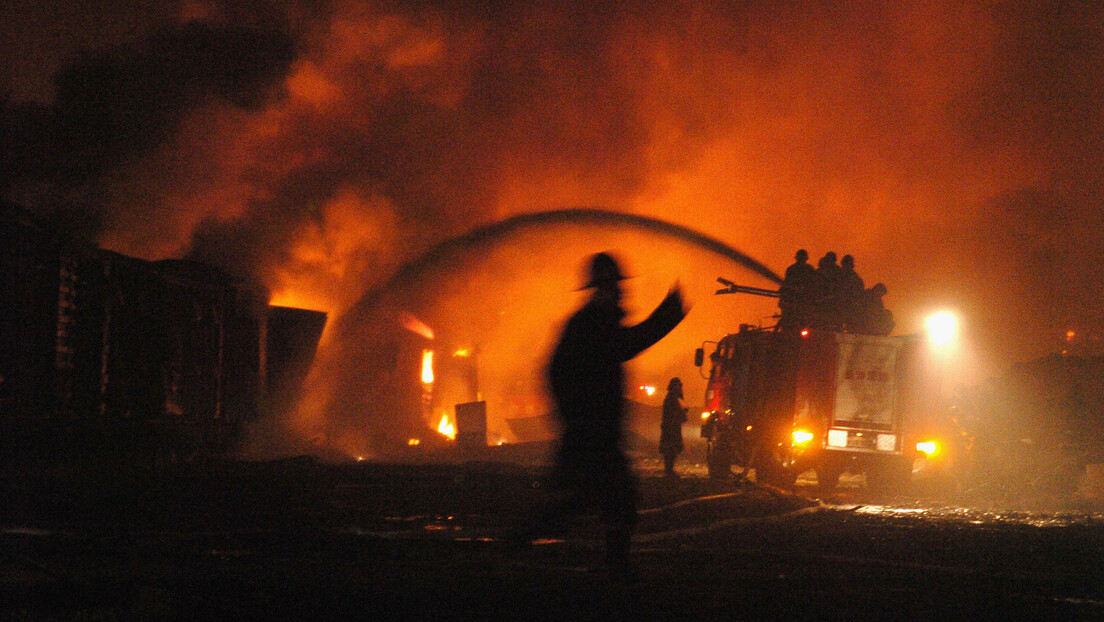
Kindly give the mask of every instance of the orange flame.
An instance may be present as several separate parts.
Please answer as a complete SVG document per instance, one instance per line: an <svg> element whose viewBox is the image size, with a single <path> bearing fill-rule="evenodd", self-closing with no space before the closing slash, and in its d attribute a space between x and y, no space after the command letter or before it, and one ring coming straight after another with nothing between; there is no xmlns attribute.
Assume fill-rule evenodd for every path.
<svg viewBox="0 0 1104 622"><path fill-rule="evenodd" d="M431 384L434 382L433 361L433 350L423 350L421 377L422 382L426 384Z"/></svg>
<svg viewBox="0 0 1104 622"><path fill-rule="evenodd" d="M430 340L434 339L434 330L408 312L402 312L399 317L400 322L403 327L425 338Z"/></svg>
<svg viewBox="0 0 1104 622"><path fill-rule="evenodd" d="M456 427L449 419L447 414L443 413L440 422L437 427L437 431L448 438L450 440L455 440L456 434Z"/></svg>

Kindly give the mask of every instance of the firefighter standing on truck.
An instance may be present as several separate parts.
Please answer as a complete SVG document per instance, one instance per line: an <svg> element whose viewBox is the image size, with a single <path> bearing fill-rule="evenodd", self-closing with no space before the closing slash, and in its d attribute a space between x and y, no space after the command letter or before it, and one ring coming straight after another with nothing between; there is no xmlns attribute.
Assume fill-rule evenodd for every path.
<svg viewBox="0 0 1104 622"><path fill-rule="evenodd" d="M804 249L799 249L795 255L795 263L786 269L784 278L779 291L780 295L779 306L780 310L779 329L785 331L794 331L808 326L812 315L812 306L810 302L816 276L815 268L807 262L809 253Z"/></svg>
<svg viewBox="0 0 1104 622"><path fill-rule="evenodd" d="M843 276L841 268L837 262L837 254L833 251L828 251L819 261L815 273L812 298L815 310L814 314L813 327L823 330L839 331L842 323L842 315L840 305L840 298L841 284Z"/></svg>
<svg viewBox="0 0 1104 622"><path fill-rule="evenodd" d="M848 254L842 257L840 263L841 272L839 298L838 302L842 318L842 325L849 332L859 332L855 329L863 323L861 317L863 312L865 291L865 284L860 275L856 272L854 259L852 255Z"/></svg>
<svg viewBox="0 0 1104 622"><path fill-rule="evenodd" d="M622 291L620 281L625 279L616 260L607 252L592 256L588 281L584 289L594 289L591 299L570 318L554 351L549 370L549 380L563 428L551 482L551 502L541 518L528 532L531 536L590 506L599 506L606 529L606 557L610 572L616 576L628 577L631 536L637 522L637 485L622 447L622 425L625 409L623 364L667 335L687 315L677 283L648 318L635 326L623 326Z"/></svg>

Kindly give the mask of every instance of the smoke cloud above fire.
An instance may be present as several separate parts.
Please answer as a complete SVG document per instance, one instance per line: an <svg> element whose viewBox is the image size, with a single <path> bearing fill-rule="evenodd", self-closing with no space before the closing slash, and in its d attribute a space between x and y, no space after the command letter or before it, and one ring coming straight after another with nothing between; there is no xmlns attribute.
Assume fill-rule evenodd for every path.
<svg viewBox="0 0 1104 622"><path fill-rule="evenodd" d="M40 3L3 9L2 185L3 194L118 251L150 259L188 257L210 262L270 290L273 303L327 310L336 319L434 245L512 216L585 205L660 219L703 232L782 272L798 248L852 254L866 283L885 282L900 333L918 331L928 311L948 306L961 312L971 360L982 374L1063 348L1068 330L1088 344L1101 336L1104 137L1104 10L1092 3L908 2L625 2L596 9L588 3L334 2L219 2L210 0L137 8L124 1L96 4ZM770 284L687 245L646 235L573 230L514 240L476 256L459 269L453 289L516 309L511 345L533 324L550 331L569 309L580 264L599 244L622 248L640 274L636 292L645 307L675 279L695 284L699 323L676 340L680 350L642 361L641 374L688 374L681 349L771 313L761 300L727 300L714 310L710 283L717 276ZM411 295L410 313L452 307L420 319L445 335L484 320L489 309L428 285ZM540 360L539 346L513 361L501 345L483 344L503 357L491 369ZM330 387L307 409L323 422ZM553 287L547 275L554 268L568 271ZM525 275L511 275L508 265L527 265ZM454 286L478 281L477 291Z"/></svg>

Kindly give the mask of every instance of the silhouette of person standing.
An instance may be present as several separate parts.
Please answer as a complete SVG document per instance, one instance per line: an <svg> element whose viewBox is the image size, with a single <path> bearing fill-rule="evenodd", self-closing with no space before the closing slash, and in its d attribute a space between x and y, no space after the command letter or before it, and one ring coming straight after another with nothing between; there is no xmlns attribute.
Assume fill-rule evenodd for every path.
<svg viewBox="0 0 1104 622"><path fill-rule="evenodd" d="M669 477L676 477L674 466L677 457L683 450L682 426L687 420L687 409L681 405L680 400L684 397L682 383L679 377L670 379L662 409L661 432L659 448L664 460L665 475Z"/></svg>
<svg viewBox="0 0 1104 622"><path fill-rule="evenodd" d="M795 262L786 269L780 289L779 306L780 310L779 329L784 331L799 330L807 326L811 320L813 288L816 277L816 271L814 267L807 263L809 253L804 249L799 249L795 255Z"/></svg>
<svg viewBox="0 0 1104 622"><path fill-rule="evenodd" d="M615 258L608 253L598 253L591 258L588 281L583 289L594 289L591 299L569 319L555 348L548 371L551 390L556 403L563 428L550 484L551 502L536 528L545 529L594 506L600 510L606 530L606 561L613 576L628 577L631 536L637 522L637 485L622 447L625 386L623 364L667 335L687 315L677 283L649 317L633 327L621 324L626 312L621 307L622 290L620 283L625 278Z"/></svg>
<svg viewBox="0 0 1104 622"><path fill-rule="evenodd" d="M861 329L856 331L865 334L885 336L891 334L895 325L892 313L884 305L883 298L887 292L886 285L878 283L871 288L866 290L864 294Z"/></svg>
<svg viewBox="0 0 1104 622"><path fill-rule="evenodd" d="M819 261L815 272L814 291L815 318L814 323L817 328L828 330L839 330L841 322L840 296L841 282L841 269L837 262L837 256L835 252L829 250Z"/></svg>
<svg viewBox="0 0 1104 622"><path fill-rule="evenodd" d="M861 315L864 304L865 286L862 278L855 270L854 258L849 254L843 256L840 261L840 284L839 295L844 327L856 333L856 325L861 324Z"/></svg>

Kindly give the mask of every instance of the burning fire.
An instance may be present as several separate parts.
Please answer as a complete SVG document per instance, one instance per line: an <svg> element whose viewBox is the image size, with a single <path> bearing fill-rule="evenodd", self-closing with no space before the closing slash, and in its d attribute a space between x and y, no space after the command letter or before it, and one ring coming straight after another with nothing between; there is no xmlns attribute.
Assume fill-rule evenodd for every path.
<svg viewBox="0 0 1104 622"><path fill-rule="evenodd" d="M120 252L163 241L166 248L206 248L241 273L277 274L273 304L332 310L335 300L356 301L362 289L409 260L416 250L493 218L584 203L624 205L716 233L780 268L796 247L787 226L763 228L761 239L741 226L749 214L761 213L817 232L844 218L854 235L848 249L868 266L899 257L878 270L895 275L901 304L925 288L927 245L913 241L900 248L889 230L928 230L934 222L953 231L965 224L935 217L965 197L971 222L989 228L988 210L1010 211L999 199L1036 186L1045 204L1048 190L1035 178L1054 167L1034 154L1019 122L1055 108L1050 97L1024 102L1036 107L995 119L984 112L1017 102L1024 90L999 84L1001 76L1021 77L1016 61L1038 68L1017 35L998 36L1006 19L983 7L962 12L956 3L903 3L884 13L896 38L889 54L870 55L886 32L836 11L839 21L821 24L794 7L778 14L770 3L702 4L668 27L615 11L577 37L572 20L542 19L548 7L532 2L521 15L538 30L502 28L499 11L437 16L336 2L334 11L320 12L286 78L288 95L254 110L189 110L179 135L154 156L102 181L118 212L103 219ZM496 369L511 369L525 361L502 336L497 343L480 342L488 354L481 382L493 391ZM318 412L347 403L337 387L361 385L321 376L311 384ZM998 133L976 144L974 128L944 110L972 110ZM528 326L546 327L553 294L542 293L526 308ZM1046 138L1083 135L1079 124L1037 124ZM515 74L532 59L556 68L519 82ZM407 312L398 323L429 340L435 331ZM358 157L384 158L364 166L346 166L348 145L364 145ZM1054 75L1076 75L1083 57L1069 53ZM964 12L962 27L942 30L922 26ZM1014 222L1007 231L1039 231L1039 245L1055 228ZM913 94L920 103L903 116L882 114ZM931 48L943 51L936 66L910 61ZM422 383L433 384L432 352L423 353ZM870 154L877 159L857 175L849 164ZM952 266L966 249L955 246L941 255ZM888 76L888 88L866 88L870 76ZM1092 104L1093 89L1072 96L1078 107ZM495 364L495 346L520 360ZM617 89L589 98L593 84L611 84ZM752 46L726 34L747 27ZM1055 141L1053 146L1094 144L1088 133L1083 140ZM826 240L808 239L815 254L828 250ZM533 55L486 64L516 51ZM154 216L180 215L180 222L158 223ZM911 206L899 213L880 207L895 204ZM693 38L670 36L692 26ZM222 3L190 2L188 10ZM132 179L130 183L107 187L112 179ZM1037 32L1066 32L1050 24ZM829 70L833 79L809 80ZM1053 204L1078 203L1058 195ZM483 135L503 137L484 146ZM937 128L931 137L913 128ZM734 200L741 209L718 209ZM976 27L979 36L957 38ZM993 237L991 251L1007 240ZM997 58L1002 71L988 71ZM717 171L740 170L738 178Z"/></svg>
<svg viewBox="0 0 1104 622"><path fill-rule="evenodd" d="M435 336L433 329L417 318L408 312L401 312L399 320L403 327L429 340L433 340Z"/></svg>
<svg viewBox="0 0 1104 622"><path fill-rule="evenodd" d="M428 349L423 351L422 364L421 379L423 383L429 385L434 382L433 361L433 351Z"/></svg>
<svg viewBox="0 0 1104 622"><path fill-rule="evenodd" d="M445 436L450 440L455 440L456 434L456 429L455 424L451 422L447 414L443 413L441 417L440 422L437 427L437 431L441 434Z"/></svg>

